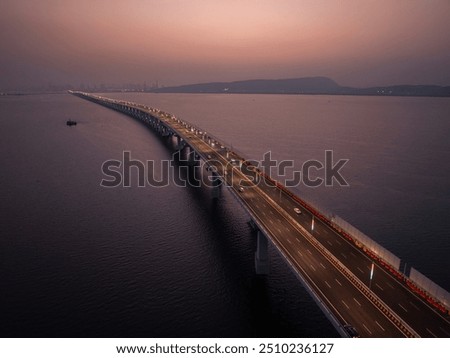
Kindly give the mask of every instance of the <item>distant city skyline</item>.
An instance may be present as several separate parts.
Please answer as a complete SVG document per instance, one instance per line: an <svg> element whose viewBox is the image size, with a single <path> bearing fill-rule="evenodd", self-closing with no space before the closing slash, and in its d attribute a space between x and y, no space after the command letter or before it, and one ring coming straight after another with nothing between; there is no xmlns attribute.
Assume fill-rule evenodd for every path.
<svg viewBox="0 0 450 358"><path fill-rule="evenodd" d="M273 79L327 76L343 86L363 87L407 84L436 85L450 86L450 0L436 0L361 1L353 0L332 1L312 0L247 0L239 1L163 0L138 1L97 0L61 1L54 0L30 1L3 0L0 4L0 91L71 86L75 87L126 84L142 84L149 87L156 83L167 86L220 81L226 82L253 79Z"/></svg>

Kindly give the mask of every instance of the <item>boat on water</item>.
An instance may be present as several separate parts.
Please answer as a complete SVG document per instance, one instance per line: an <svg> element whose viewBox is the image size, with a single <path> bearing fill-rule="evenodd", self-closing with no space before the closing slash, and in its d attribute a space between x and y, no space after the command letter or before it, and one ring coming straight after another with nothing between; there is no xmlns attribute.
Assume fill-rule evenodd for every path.
<svg viewBox="0 0 450 358"><path fill-rule="evenodd" d="M77 122L69 119L66 123L69 127L70 126L77 125Z"/></svg>

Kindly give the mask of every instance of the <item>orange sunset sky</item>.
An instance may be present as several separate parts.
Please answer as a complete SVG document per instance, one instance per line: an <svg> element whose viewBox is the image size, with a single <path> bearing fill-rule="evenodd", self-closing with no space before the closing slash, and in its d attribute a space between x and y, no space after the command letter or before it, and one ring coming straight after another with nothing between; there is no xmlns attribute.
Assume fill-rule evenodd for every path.
<svg viewBox="0 0 450 358"><path fill-rule="evenodd" d="M215 81L228 81L259 78L281 78L315 76L328 76L342 85L363 86L402 84L429 84L450 85L450 0L242 0L238 1L198 0L39 0L0 0L0 90L24 88L50 84L87 84L158 83L168 85Z"/></svg>

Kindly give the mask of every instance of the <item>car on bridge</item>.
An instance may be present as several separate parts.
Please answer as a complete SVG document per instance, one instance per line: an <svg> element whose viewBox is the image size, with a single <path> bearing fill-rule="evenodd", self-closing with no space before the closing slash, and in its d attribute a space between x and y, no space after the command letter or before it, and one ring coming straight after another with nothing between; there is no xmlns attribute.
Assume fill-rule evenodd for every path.
<svg viewBox="0 0 450 358"><path fill-rule="evenodd" d="M302 212L299 208L295 207L297 208L294 208L294 212L299 215L303 213Z"/></svg>

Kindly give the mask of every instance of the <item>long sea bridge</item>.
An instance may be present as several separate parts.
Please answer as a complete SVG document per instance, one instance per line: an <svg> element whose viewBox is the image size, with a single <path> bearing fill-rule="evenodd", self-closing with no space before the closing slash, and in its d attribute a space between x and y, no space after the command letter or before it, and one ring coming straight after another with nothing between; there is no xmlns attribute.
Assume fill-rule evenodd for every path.
<svg viewBox="0 0 450 358"><path fill-rule="evenodd" d="M70 91L73 95L107 107L142 121L160 135L175 137L177 150L184 152L188 162L194 164L203 161L210 171L213 183L212 196L218 198L223 187L227 188L250 216L253 225L257 231L257 248L255 254L255 269L257 274L269 274L268 243L272 243L286 261L315 301L343 337L358 335L362 337L450 337L450 294L412 268L407 275L400 270L401 263L399 259L359 232L348 228L336 218L326 214L293 193L227 146L222 141L194 125L171 114L148 106L81 92Z"/></svg>

